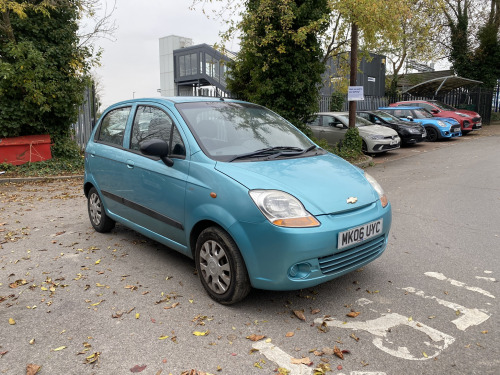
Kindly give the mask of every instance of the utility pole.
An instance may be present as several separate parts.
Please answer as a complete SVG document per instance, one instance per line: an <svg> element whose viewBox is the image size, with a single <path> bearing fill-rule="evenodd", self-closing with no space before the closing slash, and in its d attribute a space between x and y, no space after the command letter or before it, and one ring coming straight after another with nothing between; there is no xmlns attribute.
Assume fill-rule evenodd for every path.
<svg viewBox="0 0 500 375"><path fill-rule="evenodd" d="M356 86L357 80L357 65L358 43L358 26L354 21L351 27L351 44L350 67L350 86ZM356 101L349 101L349 128L354 128L355 126L356 107L357 103Z"/></svg>

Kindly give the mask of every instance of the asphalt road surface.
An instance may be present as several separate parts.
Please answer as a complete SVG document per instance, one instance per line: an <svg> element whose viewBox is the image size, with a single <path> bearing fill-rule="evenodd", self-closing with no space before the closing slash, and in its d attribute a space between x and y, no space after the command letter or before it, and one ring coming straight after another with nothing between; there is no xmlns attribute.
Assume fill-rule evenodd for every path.
<svg viewBox="0 0 500 375"><path fill-rule="evenodd" d="M388 248L380 258L362 269L312 289L290 292L253 291L243 302L229 307L216 304L203 291L191 260L120 225L110 234L96 234L89 222L80 180L0 185L0 374L26 374L29 365L34 369L40 366L39 374L204 374L327 374L364 375L428 374L500 374L499 288L500 256L500 135L499 131L476 136L466 136L464 141L443 143L421 152L416 149L403 149L404 157L379 156L368 170L384 187L392 205L393 221ZM333 353L336 347L344 355L342 360Z"/></svg>

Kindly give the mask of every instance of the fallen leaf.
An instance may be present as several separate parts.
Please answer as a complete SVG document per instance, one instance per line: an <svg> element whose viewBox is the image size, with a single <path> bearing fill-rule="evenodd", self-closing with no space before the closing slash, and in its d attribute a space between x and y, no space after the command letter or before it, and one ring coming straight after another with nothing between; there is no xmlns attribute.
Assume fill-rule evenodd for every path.
<svg viewBox="0 0 500 375"><path fill-rule="evenodd" d="M294 336L294 332L289 332L284 336L289 337L293 337Z"/></svg>
<svg viewBox="0 0 500 375"><path fill-rule="evenodd" d="M349 336L352 338L357 341L359 341L359 337L355 336L353 333Z"/></svg>
<svg viewBox="0 0 500 375"><path fill-rule="evenodd" d="M208 335L209 331L208 330L203 332L199 331L195 331L194 330L193 335L198 336L204 336Z"/></svg>
<svg viewBox="0 0 500 375"><path fill-rule="evenodd" d="M480 332L483 334L487 334L488 332L488 330L485 330Z"/></svg>
<svg viewBox="0 0 500 375"><path fill-rule="evenodd" d="M162 336L158 338L160 339L158 340L164 340L170 337L168 336Z"/></svg>
<svg viewBox="0 0 500 375"><path fill-rule="evenodd" d="M41 366L34 364L28 364L26 368L26 375L34 375L38 373L38 372L41 368Z"/></svg>
<svg viewBox="0 0 500 375"><path fill-rule="evenodd" d="M311 311L312 316L313 315L317 314L322 310L318 309L314 309L312 310Z"/></svg>
<svg viewBox="0 0 500 375"><path fill-rule="evenodd" d="M252 341L257 341L261 340L267 336L263 335L260 335L252 334L252 335L245 337L248 339Z"/></svg>
<svg viewBox="0 0 500 375"><path fill-rule="evenodd" d="M304 311L302 310L293 310L293 312L297 318L299 318L301 320L306 321L306 316L305 318Z"/></svg>
<svg viewBox="0 0 500 375"><path fill-rule="evenodd" d="M145 368L146 370L147 365L140 366L136 365L134 367L129 370L133 373L135 373L142 372Z"/></svg>
<svg viewBox="0 0 500 375"><path fill-rule="evenodd" d="M94 364L97 360L98 362L99 357L101 353L102 352L96 352L86 357L85 361L89 364Z"/></svg>
<svg viewBox="0 0 500 375"><path fill-rule="evenodd" d="M33 345L35 342L35 338L34 338L30 340L29 343L31 345Z"/></svg>
<svg viewBox="0 0 500 375"><path fill-rule="evenodd" d="M428 358L428 355L424 352L422 352L424 357L427 358Z"/></svg>
<svg viewBox="0 0 500 375"><path fill-rule="evenodd" d="M358 317L357 316L361 313L360 312L350 311L352 312L350 312L347 314L345 315L352 318Z"/></svg>
<svg viewBox="0 0 500 375"><path fill-rule="evenodd" d="M343 369L342 365L338 365L337 367L337 371L338 369L339 371Z"/></svg>
<svg viewBox="0 0 500 375"><path fill-rule="evenodd" d="M296 358L291 358L291 363L294 364L304 364L310 366L308 365L312 364L312 363L309 357L304 357L306 358L302 358L298 359Z"/></svg>
<svg viewBox="0 0 500 375"><path fill-rule="evenodd" d="M9 352L7 351L2 351L4 352L0 352L0 358L4 356L3 355L7 354Z"/></svg>
<svg viewBox="0 0 500 375"><path fill-rule="evenodd" d="M101 261L101 259L98 259L95 263L96 265L100 263Z"/></svg>
<svg viewBox="0 0 500 375"><path fill-rule="evenodd" d="M66 348L66 346L61 346L55 349L52 349L52 351L60 351Z"/></svg>
<svg viewBox="0 0 500 375"><path fill-rule="evenodd" d="M336 346L334 346L334 354L338 357L343 360L344 358L342 351Z"/></svg>
<svg viewBox="0 0 500 375"><path fill-rule="evenodd" d="M16 323L14 319L13 318L9 318L9 324L11 325L15 325Z"/></svg>

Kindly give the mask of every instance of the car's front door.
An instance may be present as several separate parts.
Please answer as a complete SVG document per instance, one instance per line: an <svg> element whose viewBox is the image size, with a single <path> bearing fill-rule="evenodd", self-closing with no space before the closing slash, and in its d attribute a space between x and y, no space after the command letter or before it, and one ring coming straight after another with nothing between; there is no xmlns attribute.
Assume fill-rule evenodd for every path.
<svg viewBox="0 0 500 375"><path fill-rule="evenodd" d="M186 145L172 116L167 109L152 105L139 105L136 109L131 130L129 134L127 166L127 177L123 183L128 187L122 190L124 203L132 209L133 217L127 218L132 222L141 226L174 242L172 245L178 244L182 246L186 246L186 237L184 228L186 183L189 170L189 162L186 158ZM162 139L168 143L170 158L174 161L173 166L169 167L159 158L143 155L140 151L141 142L154 138Z"/></svg>
<svg viewBox="0 0 500 375"><path fill-rule="evenodd" d="M340 141L344 139L347 129L347 127L339 120L333 116L327 115L322 115L322 128L321 137L327 140L330 145L335 145Z"/></svg>

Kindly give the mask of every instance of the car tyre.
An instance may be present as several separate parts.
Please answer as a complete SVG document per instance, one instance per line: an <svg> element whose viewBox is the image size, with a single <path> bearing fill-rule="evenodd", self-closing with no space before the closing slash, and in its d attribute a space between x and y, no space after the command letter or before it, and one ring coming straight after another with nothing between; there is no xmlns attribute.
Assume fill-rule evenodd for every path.
<svg viewBox="0 0 500 375"><path fill-rule="evenodd" d="M93 186L88 193L88 212L90 221L92 225L97 232L104 233L109 232L113 229L115 225L115 221L110 218L106 214L102 200L96 189Z"/></svg>
<svg viewBox="0 0 500 375"><path fill-rule="evenodd" d="M251 290L251 286L245 264L237 245L227 232L218 227L209 227L202 231L198 238L196 243L195 258L196 267L201 282L203 286L212 299L222 304L229 305L240 301L246 297Z"/></svg>
<svg viewBox="0 0 500 375"><path fill-rule="evenodd" d="M435 142L438 138L438 131L433 127L429 126L427 127L426 128L427 135L426 140L429 142Z"/></svg>

